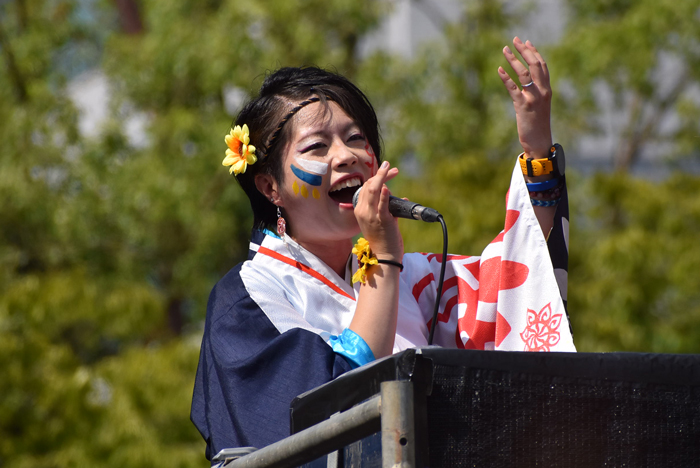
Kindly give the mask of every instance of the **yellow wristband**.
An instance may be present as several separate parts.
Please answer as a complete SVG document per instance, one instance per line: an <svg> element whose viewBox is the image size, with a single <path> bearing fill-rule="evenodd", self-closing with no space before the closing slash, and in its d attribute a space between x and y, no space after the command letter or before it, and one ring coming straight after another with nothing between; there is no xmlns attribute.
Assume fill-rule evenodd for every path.
<svg viewBox="0 0 700 468"><path fill-rule="evenodd" d="M535 177L552 173L554 169L551 159L547 158L537 159L526 157L524 152L519 155L519 161L523 175L530 177Z"/></svg>

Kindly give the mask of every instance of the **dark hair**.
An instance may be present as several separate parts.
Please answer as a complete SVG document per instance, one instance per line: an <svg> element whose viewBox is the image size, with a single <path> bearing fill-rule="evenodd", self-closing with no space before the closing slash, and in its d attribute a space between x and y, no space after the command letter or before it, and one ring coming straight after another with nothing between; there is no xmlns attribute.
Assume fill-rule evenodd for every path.
<svg viewBox="0 0 700 468"><path fill-rule="evenodd" d="M258 162L248 166L246 172L238 174L236 178L249 198L254 216L254 229L268 228L274 231L276 224L276 206L257 190L254 177L259 174L269 174L280 184L283 180L282 156L292 133L293 125L286 124L297 111L310 102L320 101L325 104L330 100L338 104L358 126L373 149L379 164L381 160L381 148L378 122L375 111L364 93L343 76L316 67L294 68L289 67L280 69L266 77L258 95L246 104L235 119L234 125L247 125L250 132L250 144L255 145Z"/></svg>

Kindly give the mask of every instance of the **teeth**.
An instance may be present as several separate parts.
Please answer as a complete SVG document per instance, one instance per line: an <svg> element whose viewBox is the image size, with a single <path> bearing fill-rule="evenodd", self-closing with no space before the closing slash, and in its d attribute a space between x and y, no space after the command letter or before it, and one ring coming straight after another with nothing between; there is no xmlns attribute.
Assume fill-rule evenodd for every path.
<svg viewBox="0 0 700 468"><path fill-rule="evenodd" d="M345 180L333 185L330 190L331 192L340 190L345 188L358 186L362 185L359 177L349 179Z"/></svg>

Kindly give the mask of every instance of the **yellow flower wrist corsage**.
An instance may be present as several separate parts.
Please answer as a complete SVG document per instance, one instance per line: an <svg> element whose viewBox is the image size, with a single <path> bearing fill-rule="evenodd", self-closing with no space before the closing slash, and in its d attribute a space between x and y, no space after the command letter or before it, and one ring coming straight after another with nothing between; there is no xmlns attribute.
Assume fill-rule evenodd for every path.
<svg viewBox="0 0 700 468"><path fill-rule="evenodd" d="M245 123L242 127L238 125L231 129L230 133L225 136L225 141L228 147L226 151L226 156L222 162L223 166L231 166L229 172L237 175L246 171L248 165L254 164L257 160L255 153L256 149L255 146L249 144L250 140L248 127Z"/></svg>
<svg viewBox="0 0 700 468"><path fill-rule="evenodd" d="M360 237L351 252L356 255L358 260L359 265L358 269L352 278L352 283L359 282L365 285L367 278L366 271L369 266L379 264L378 260L372 253L368 242L365 238Z"/></svg>

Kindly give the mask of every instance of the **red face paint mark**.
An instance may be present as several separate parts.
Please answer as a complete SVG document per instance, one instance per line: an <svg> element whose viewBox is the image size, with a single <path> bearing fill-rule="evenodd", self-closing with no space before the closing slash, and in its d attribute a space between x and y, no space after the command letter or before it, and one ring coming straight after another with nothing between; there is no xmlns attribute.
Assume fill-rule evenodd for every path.
<svg viewBox="0 0 700 468"><path fill-rule="evenodd" d="M372 146L367 142L364 148L367 154L371 158L371 162L366 162L365 164L370 168L370 172L373 177L376 173L376 157L373 150Z"/></svg>

